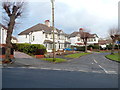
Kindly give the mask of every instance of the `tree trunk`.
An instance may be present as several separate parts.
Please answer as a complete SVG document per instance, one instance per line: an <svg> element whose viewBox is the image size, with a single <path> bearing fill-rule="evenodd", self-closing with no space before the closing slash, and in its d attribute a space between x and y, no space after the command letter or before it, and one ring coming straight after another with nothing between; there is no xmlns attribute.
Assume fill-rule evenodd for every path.
<svg viewBox="0 0 120 90"><path fill-rule="evenodd" d="M87 40L86 38L84 42L85 48L85 53L87 53Z"/></svg>
<svg viewBox="0 0 120 90"><path fill-rule="evenodd" d="M85 44L85 53L87 53L87 44Z"/></svg>
<svg viewBox="0 0 120 90"><path fill-rule="evenodd" d="M12 47L11 40L12 34L15 23L15 16L10 16L10 21L8 25L7 35L6 40L6 45L5 50L6 48L5 55L5 61L9 61L10 63L11 59L10 57L11 53L11 49Z"/></svg>
<svg viewBox="0 0 120 90"><path fill-rule="evenodd" d="M84 42L85 48L85 53L87 53L87 38L84 38Z"/></svg>
<svg viewBox="0 0 120 90"><path fill-rule="evenodd" d="M114 53L114 50L115 44L113 41L112 46L111 55L115 54Z"/></svg>

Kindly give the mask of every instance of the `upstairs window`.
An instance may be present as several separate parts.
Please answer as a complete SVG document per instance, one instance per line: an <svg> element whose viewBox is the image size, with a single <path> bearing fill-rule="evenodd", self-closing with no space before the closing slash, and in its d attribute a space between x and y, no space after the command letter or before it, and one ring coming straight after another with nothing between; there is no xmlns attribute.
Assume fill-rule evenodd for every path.
<svg viewBox="0 0 120 90"><path fill-rule="evenodd" d="M93 40L96 41L96 39Z"/></svg>
<svg viewBox="0 0 120 90"><path fill-rule="evenodd" d="M33 35L33 40L34 42L35 38Z"/></svg>
<svg viewBox="0 0 120 90"><path fill-rule="evenodd" d="M78 41L80 41L80 38L78 38Z"/></svg>
<svg viewBox="0 0 120 90"><path fill-rule="evenodd" d="M26 37L27 39L27 34Z"/></svg>
<svg viewBox="0 0 120 90"><path fill-rule="evenodd" d="M45 34L45 38L48 38L48 36L49 35Z"/></svg>

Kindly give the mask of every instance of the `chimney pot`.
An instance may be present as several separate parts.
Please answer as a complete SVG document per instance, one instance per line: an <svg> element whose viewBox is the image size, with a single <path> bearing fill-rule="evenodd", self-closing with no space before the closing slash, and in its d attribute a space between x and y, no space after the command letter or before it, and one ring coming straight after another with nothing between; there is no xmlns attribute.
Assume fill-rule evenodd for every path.
<svg viewBox="0 0 120 90"><path fill-rule="evenodd" d="M45 26L46 24L49 28L50 26L50 20L45 20Z"/></svg>

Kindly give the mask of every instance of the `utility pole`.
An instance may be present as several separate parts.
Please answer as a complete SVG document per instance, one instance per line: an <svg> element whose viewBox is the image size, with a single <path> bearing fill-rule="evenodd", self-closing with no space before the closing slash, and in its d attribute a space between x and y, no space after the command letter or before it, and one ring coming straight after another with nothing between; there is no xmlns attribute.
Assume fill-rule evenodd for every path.
<svg viewBox="0 0 120 90"><path fill-rule="evenodd" d="M53 61L55 61L55 36L54 29L55 31L54 24L54 4L55 0L51 0L52 6L52 24L53 36Z"/></svg>

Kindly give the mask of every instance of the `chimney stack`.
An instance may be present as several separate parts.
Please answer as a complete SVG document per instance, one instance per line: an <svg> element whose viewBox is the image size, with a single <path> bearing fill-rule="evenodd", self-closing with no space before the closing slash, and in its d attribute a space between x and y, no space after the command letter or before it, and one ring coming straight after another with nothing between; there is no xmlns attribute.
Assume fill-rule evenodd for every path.
<svg viewBox="0 0 120 90"><path fill-rule="evenodd" d="M79 32L83 32L83 30L85 29L81 28L80 27Z"/></svg>
<svg viewBox="0 0 120 90"><path fill-rule="evenodd" d="M50 26L50 21L49 20L45 20L45 26L46 24L49 28Z"/></svg>

